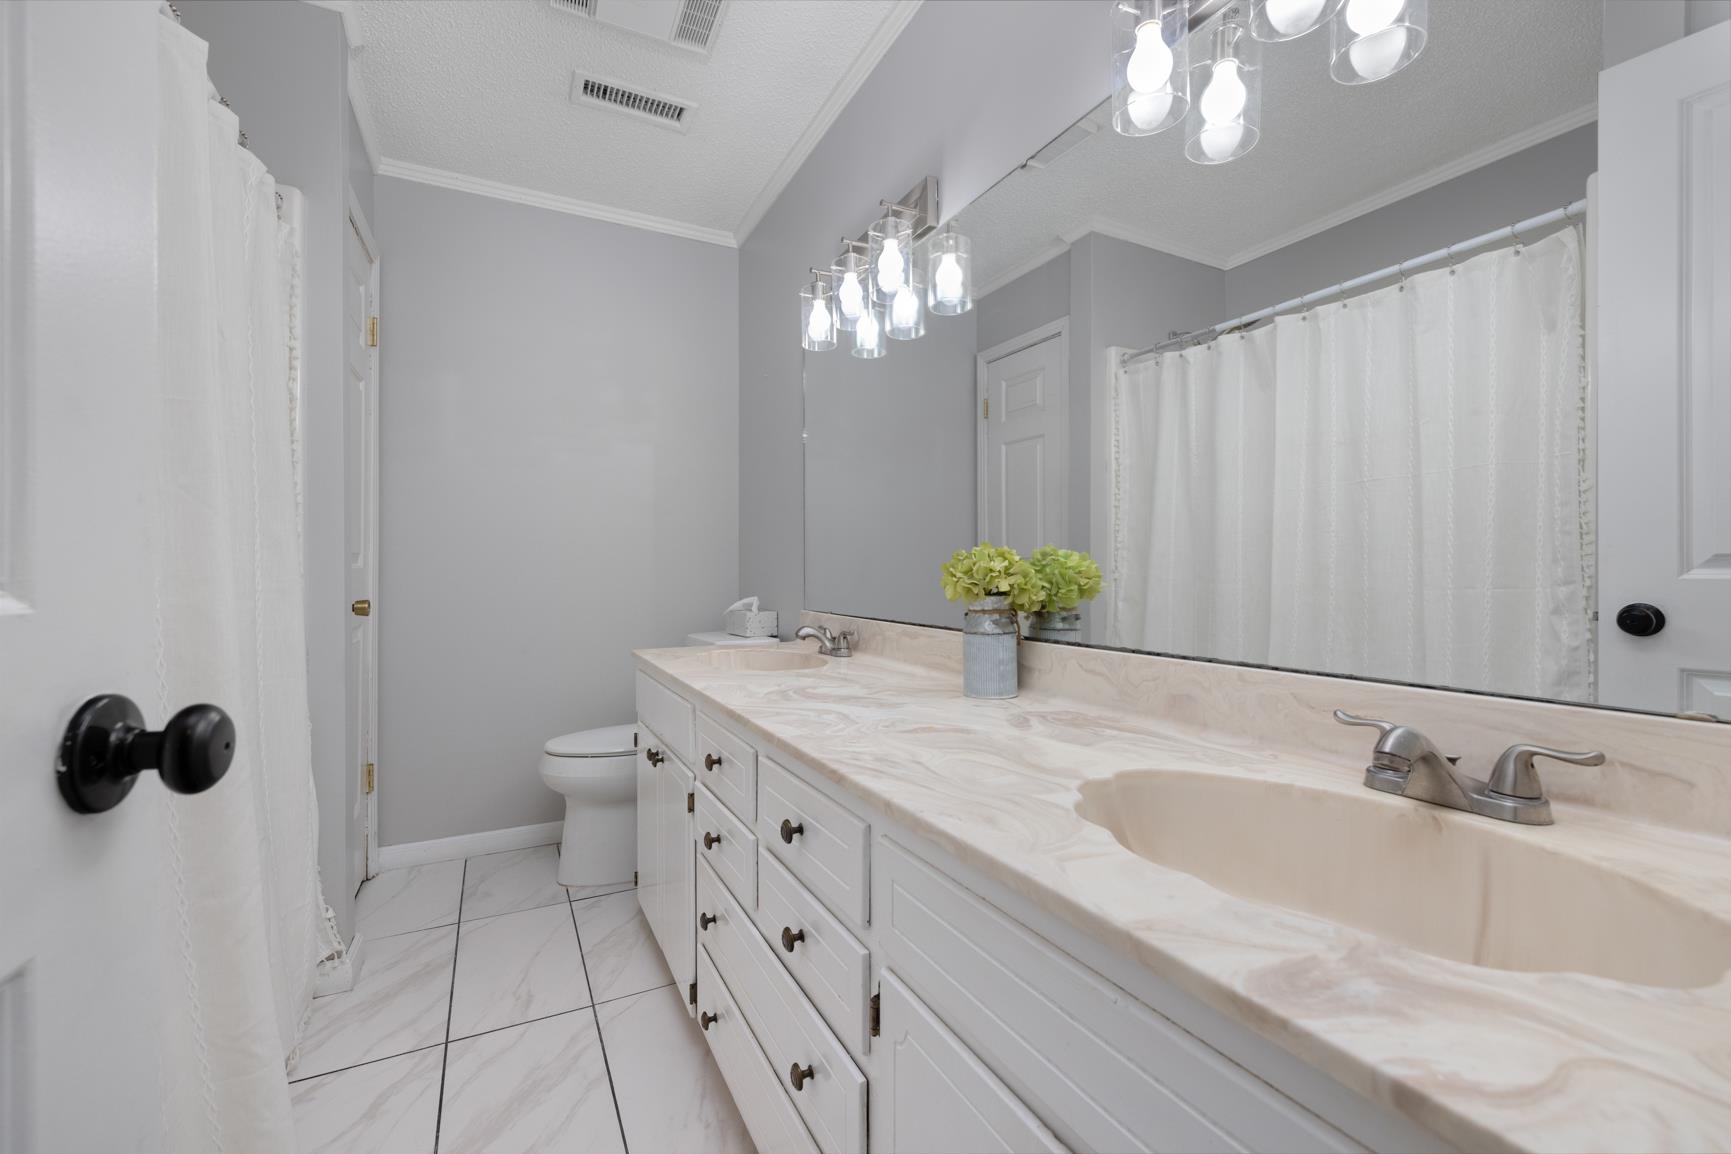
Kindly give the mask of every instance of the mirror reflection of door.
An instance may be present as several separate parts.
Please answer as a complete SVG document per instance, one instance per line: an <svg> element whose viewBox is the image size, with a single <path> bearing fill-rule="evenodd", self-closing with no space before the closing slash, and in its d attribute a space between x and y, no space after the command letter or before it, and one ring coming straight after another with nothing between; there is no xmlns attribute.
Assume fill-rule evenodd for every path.
<svg viewBox="0 0 1731 1154"><path fill-rule="evenodd" d="M1068 432L1068 401L1065 324L1060 320L979 355L980 425L979 538L1016 549L1025 556L1045 544L1066 545L1066 440Z"/></svg>

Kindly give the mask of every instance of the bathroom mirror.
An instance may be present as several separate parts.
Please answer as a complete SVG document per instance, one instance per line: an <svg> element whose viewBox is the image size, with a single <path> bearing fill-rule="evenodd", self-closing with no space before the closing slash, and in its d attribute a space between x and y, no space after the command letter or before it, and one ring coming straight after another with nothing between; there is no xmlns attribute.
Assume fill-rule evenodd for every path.
<svg viewBox="0 0 1731 1154"><path fill-rule="evenodd" d="M1731 720L1731 292L1731 183L1701 177L1727 165L1726 111L1682 106L1606 50L1600 4L1564 0L1431 2L1422 53L1376 83L1343 84L1331 76L1331 29L1257 46L1239 81L1261 113L1219 164L1187 158L1185 122L1151 135L1121 135L1109 99L971 204L943 207L939 217L971 242L974 308L958 316L927 315L922 338L890 341L881 359L853 357L846 331L831 350L805 352L807 608L953 628L962 610L943 599L938 568L952 551L986 539L1027 553L1047 543L1091 552L1105 576L1102 594L1084 607L1080 638L1089 645ZM1247 0L1210 9L1188 38L1190 72L1221 43L1220 22L1251 14ZM1192 83L1196 107L1220 101Z"/></svg>

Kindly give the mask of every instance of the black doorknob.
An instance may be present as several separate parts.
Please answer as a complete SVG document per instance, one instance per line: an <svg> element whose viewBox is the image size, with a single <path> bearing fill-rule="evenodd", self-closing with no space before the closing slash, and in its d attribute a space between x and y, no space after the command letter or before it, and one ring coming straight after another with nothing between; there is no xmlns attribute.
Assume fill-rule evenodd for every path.
<svg viewBox="0 0 1731 1154"><path fill-rule="evenodd" d="M222 778L232 762L236 741L233 722L223 710L211 704L190 705L176 713L161 731L146 731L139 707L122 695L99 695L82 704L64 731L56 774L59 790L70 808L81 813L101 813L113 808L129 793L141 771L156 769L167 787L177 793L196 794L208 789Z"/></svg>
<svg viewBox="0 0 1731 1154"><path fill-rule="evenodd" d="M1645 603L1631 603L1622 607L1617 613L1616 624L1620 630L1637 637L1647 637L1658 633L1665 628L1666 620L1665 614L1656 606Z"/></svg>

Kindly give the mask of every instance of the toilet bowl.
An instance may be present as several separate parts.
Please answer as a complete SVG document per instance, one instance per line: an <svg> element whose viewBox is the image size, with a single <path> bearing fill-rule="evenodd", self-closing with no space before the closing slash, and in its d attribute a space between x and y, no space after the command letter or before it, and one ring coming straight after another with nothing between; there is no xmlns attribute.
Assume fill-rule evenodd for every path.
<svg viewBox="0 0 1731 1154"><path fill-rule="evenodd" d="M545 744L539 775L548 786L565 797L566 807L557 878L562 886L590 886L631 882L636 865L635 770L634 726L626 724L581 731L554 738Z"/></svg>

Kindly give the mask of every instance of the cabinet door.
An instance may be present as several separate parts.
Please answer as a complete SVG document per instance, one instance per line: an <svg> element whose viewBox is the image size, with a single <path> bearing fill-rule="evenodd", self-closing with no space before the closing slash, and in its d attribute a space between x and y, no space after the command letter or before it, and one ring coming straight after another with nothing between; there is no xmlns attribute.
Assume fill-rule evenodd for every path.
<svg viewBox="0 0 1731 1154"><path fill-rule="evenodd" d="M884 970L880 988L880 1072L871 1085L873 1107L871 1146L873 1154L908 1154L934 1152L1009 1152L1062 1151L1066 1149L1043 1123L893 974Z"/></svg>
<svg viewBox="0 0 1731 1154"><path fill-rule="evenodd" d="M650 753L655 750L656 740L652 732L640 727L636 759L637 895L644 917L657 939L661 939L662 853L660 839L663 823L660 806L660 783L663 773L650 761Z"/></svg>
<svg viewBox="0 0 1731 1154"><path fill-rule="evenodd" d="M660 810L663 816L660 833L662 857L661 873L665 881L661 894L663 929L659 935L671 973L689 1012L693 1012L688 995L696 974L695 879L696 850L694 817L690 811L696 786L692 772L670 753L662 767Z"/></svg>

